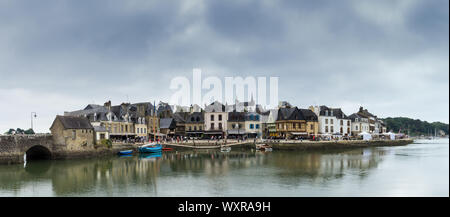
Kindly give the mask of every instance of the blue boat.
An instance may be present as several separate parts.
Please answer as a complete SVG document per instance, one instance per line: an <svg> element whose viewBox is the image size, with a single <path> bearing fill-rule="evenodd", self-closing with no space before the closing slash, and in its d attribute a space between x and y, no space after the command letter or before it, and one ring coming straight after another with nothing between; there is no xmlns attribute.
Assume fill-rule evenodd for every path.
<svg viewBox="0 0 450 217"><path fill-rule="evenodd" d="M121 155L128 155L132 154L133 151L131 150L125 150L123 151L119 151L118 154Z"/></svg>
<svg viewBox="0 0 450 217"><path fill-rule="evenodd" d="M138 149L140 153L148 153L161 152L162 150L162 145L160 144L147 144L149 145L140 146Z"/></svg>

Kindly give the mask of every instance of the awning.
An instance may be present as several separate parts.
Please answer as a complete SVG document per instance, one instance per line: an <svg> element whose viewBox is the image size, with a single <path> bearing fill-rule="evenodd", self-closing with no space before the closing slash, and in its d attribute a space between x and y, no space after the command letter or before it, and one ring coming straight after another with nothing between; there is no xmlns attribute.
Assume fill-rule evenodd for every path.
<svg viewBox="0 0 450 217"><path fill-rule="evenodd" d="M228 130L227 133L230 134L236 134L241 135L245 134L245 130L238 130L234 129L232 130Z"/></svg>
<svg viewBox="0 0 450 217"><path fill-rule="evenodd" d="M290 134L295 135L308 135L308 133L304 132L293 132Z"/></svg>
<svg viewBox="0 0 450 217"><path fill-rule="evenodd" d="M210 135L214 134L214 135L218 134L222 135L224 133L221 131L207 131L203 133L206 134L212 134Z"/></svg>
<svg viewBox="0 0 450 217"><path fill-rule="evenodd" d="M154 135L154 133L150 133L151 135L160 136L166 136L166 134L159 133L155 133Z"/></svg>

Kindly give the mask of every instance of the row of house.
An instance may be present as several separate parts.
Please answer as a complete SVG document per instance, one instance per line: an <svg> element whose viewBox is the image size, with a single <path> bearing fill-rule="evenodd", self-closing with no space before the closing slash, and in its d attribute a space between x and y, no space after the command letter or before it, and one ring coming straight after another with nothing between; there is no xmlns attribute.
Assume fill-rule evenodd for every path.
<svg viewBox="0 0 450 217"><path fill-rule="evenodd" d="M342 137L355 136L363 132L374 134L385 133L387 128L382 121L361 106L359 111L348 116L339 108L332 108L325 106L311 106L307 109L299 108L286 102L280 102L278 108L267 110L256 104L253 99L248 102L242 102L236 101L233 105L223 104L217 101L203 107L196 105L188 107L174 106L161 102L157 105L147 102L132 104L128 103L112 106L110 100L102 105L89 104L83 109L70 112L65 112L64 116L71 117L84 117L92 124L95 134L93 138L97 141L105 139L118 140L134 139L144 141L155 138L167 137L178 138L186 137L195 138L298 138L313 139L319 137Z"/></svg>

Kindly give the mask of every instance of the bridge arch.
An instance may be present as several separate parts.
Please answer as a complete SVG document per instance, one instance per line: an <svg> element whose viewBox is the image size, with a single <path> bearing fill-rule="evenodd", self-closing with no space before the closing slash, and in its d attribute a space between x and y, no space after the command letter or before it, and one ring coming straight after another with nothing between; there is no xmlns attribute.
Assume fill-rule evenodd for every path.
<svg viewBox="0 0 450 217"><path fill-rule="evenodd" d="M26 160L26 161L39 160L46 160L51 159L52 155L51 151L46 147L41 145L35 145L31 147L25 152Z"/></svg>

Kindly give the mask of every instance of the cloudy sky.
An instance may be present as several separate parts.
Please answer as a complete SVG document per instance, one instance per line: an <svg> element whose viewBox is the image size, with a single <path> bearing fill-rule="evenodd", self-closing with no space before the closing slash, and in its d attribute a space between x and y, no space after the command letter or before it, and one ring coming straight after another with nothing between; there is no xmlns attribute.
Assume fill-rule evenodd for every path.
<svg viewBox="0 0 450 217"><path fill-rule="evenodd" d="M109 99L114 105L126 101L168 101L174 91L168 89L171 79L176 76L192 77L192 68L202 68L204 77L211 76L279 76L279 98L303 108L316 104L342 108L348 114L355 112L362 105L380 117L404 116L423 120L449 123L449 2L445 0L419 1L414 0L340 1L273 1L263 0L207 1L198 0L176 1L129 0L125 1L57 0L24 1L18 0L0 0L0 133L10 128L30 128L30 112L36 112L35 130L46 133L55 115L68 111L80 109L90 103L102 104Z"/></svg>

